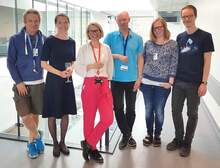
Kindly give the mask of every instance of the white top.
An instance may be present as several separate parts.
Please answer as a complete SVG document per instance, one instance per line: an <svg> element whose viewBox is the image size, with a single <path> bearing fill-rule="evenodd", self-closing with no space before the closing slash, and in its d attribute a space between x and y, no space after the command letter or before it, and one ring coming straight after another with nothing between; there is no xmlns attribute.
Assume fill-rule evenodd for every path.
<svg viewBox="0 0 220 168"><path fill-rule="evenodd" d="M78 75L84 78L85 77L92 77L97 76L97 70L95 69L91 69L87 71L87 65L95 63L95 61L92 48L89 42L86 44L80 47L76 60L75 65L75 70ZM100 62L104 64L103 68L102 68L98 71L100 72L99 76L106 77L110 80L112 79L113 67L113 59L110 48L105 44L101 44L100 50L101 48L100 55ZM98 49L95 49L95 54L98 61L99 54L98 56Z"/></svg>
<svg viewBox="0 0 220 168"><path fill-rule="evenodd" d="M41 80L29 81L22 81L26 84L24 85L36 85L44 83L44 80L42 78Z"/></svg>
<svg viewBox="0 0 220 168"><path fill-rule="evenodd" d="M159 82L151 80L144 78L142 78L142 83L148 85L159 86L165 82Z"/></svg>

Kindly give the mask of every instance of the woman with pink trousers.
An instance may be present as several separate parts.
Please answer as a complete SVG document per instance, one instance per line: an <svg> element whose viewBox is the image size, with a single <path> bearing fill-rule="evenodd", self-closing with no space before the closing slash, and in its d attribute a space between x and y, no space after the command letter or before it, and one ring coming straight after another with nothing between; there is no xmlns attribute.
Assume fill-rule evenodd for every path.
<svg viewBox="0 0 220 168"><path fill-rule="evenodd" d="M108 46L98 41L103 37L103 31L101 26L97 23L90 23L87 27L86 33L88 38L90 42L82 46L79 50L78 55L76 61L76 73L84 78L81 96L82 101L83 111L84 134L85 140L81 141L81 145L83 149L83 156L86 161L91 159L99 163L103 163L104 162L103 158L99 152L96 148L97 143L101 138L106 129L112 124L113 120L113 104L111 91L109 87L109 81L112 77L113 65L113 60L110 49ZM95 126L95 119L97 111L99 112L100 119Z"/></svg>

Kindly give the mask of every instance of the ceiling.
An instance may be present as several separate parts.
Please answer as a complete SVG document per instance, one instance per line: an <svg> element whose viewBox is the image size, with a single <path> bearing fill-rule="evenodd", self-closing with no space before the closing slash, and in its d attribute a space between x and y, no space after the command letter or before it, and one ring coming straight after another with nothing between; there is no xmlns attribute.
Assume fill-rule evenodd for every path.
<svg viewBox="0 0 220 168"><path fill-rule="evenodd" d="M104 12L111 15L115 15L119 12L124 10L128 11L131 16L153 16L155 11L177 11L179 10L188 3L188 0L61 0L72 4L74 4L83 7L101 12Z"/></svg>

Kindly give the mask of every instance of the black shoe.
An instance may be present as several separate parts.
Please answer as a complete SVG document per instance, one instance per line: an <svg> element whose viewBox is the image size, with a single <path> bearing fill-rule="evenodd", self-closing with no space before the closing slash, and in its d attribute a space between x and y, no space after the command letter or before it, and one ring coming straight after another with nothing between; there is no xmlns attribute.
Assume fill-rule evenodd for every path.
<svg viewBox="0 0 220 168"><path fill-rule="evenodd" d="M91 150L91 149L90 145L86 142L86 140L82 141L81 142L81 146L83 150L82 154L84 159L86 160L84 161L88 161L89 159L89 157L88 157Z"/></svg>
<svg viewBox="0 0 220 168"><path fill-rule="evenodd" d="M55 157L59 157L60 155L60 146L57 144L53 146L53 156Z"/></svg>
<svg viewBox="0 0 220 168"><path fill-rule="evenodd" d="M128 143L129 137L123 135L123 136L120 142L119 143L119 148L120 150L124 149L127 145Z"/></svg>
<svg viewBox="0 0 220 168"><path fill-rule="evenodd" d="M183 145L180 150L179 155L182 157L188 157L190 155L191 151L191 146L189 145Z"/></svg>
<svg viewBox="0 0 220 168"><path fill-rule="evenodd" d="M145 136L145 138L143 140L143 144L144 146L148 146L152 144L153 140L153 137L148 135L149 136Z"/></svg>
<svg viewBox="0 0 220 168"><path fill-rule="evenodd" d="M89 154L90 158L91 159L98 163L103 163L104 161L103 157L102 156L97 149L96 150L92 150Z"/></svg>
<svg viewBox="0 0 220 168"><path fill-rule="evenodd" d="M161 138L159 136L155 136L153 140L153 146L156 147L160 147L161 145Z"/></svg>
<svg viewBox="0 0 220 168"><path fill-rule="evenodd" d="M131 136L128 141L127 145L132 148L136 148L137 144L134 138Z"/></svg>
<svg viewBox="0 0 220 168"><path fill-rule="evenodd" d="M170 142L167 146L167 150L172 151L176 150L180 148L181 148L182 144L182 143L175 138L174 138L172 142Z"/></svg>
<svg viewBox="0 0 220 168"><path fill-rule="evenodd" d="M59 144L60 148L60 151L65 155L69 155L70 153L70 152L66 145L64 144L66 143L61 143Z"/></svg>

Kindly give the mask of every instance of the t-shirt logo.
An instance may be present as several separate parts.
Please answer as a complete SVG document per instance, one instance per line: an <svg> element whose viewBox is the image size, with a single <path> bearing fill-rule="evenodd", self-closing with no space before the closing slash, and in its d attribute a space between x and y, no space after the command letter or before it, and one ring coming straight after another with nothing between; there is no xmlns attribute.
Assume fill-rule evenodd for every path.
<svg viewBox="0 0 220 168"><path fill-rule="evenodd" d="M198 48L195 44L191 38L189 38L186 43L185 46L181 47L181 51L179 52L183 53L190 52L197 50L198 50Z"/></svg>

